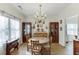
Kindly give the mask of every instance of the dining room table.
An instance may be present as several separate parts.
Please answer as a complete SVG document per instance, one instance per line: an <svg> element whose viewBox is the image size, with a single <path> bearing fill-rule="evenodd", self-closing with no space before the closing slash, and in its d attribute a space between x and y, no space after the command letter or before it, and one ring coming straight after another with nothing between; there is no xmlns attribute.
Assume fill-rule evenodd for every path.
<svg viewBox="0 0 79 59"><path fill-rule="evenodd" d="M43 37L33 37L29 39L29 43L32 39L34 41L39 41L39 44L44 45L42 44L49 43L49 38Z"/></svg>
<svg viewBox="0 0 79 59"><path fill-rule="evenodd" d="M29 39L29 43L31 43L31 39L33 41L39 41L39 45L41 46L41 54L43 55L45 47L44 46L49 43L49 38L43 37L33 37Z"/></svg>

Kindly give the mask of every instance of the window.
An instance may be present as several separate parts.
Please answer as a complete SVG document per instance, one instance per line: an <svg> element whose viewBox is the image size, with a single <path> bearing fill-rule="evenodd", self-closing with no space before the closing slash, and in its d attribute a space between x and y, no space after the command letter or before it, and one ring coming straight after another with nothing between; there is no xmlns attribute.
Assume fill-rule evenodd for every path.
<svg viewBox="0 0 79 59"><path fill-rule="evenodd" d="M30 34L30 26L31 25L27 24L25 26L25 34Z"/></svg>
<svg viewBox="0 0 79 59"><path fill-rule="evenodd" d="M0 43L4 43L5 41L9 39L9 38L8 35L9 37L9 33L8 22L8 18L0 15Z"/></svg>
<svg viewBox="0 0 79 59"><path fill-rule="evenodd" d="M20 26L19 21L20 20L13 18L15 19L12 19L8 17L1 15L0 16L0 44L6 42L6 40L10 40L17 39L20 37L19 30L20 32L19 28L19 24Z"/></svg>
<svg viewBox="0 0 79 59"><path fill-rule="evenodd" d="M78 34L77 31L78 28L77 24L67 24L67 34L70 35L77 35Z"/></svg>
<svg viewBox="0 0 79 59"><path fill-rule="evenodd" d="M19 21L14 19L10 19L11 32L11 39L15 39L19 38Z"/></svg>

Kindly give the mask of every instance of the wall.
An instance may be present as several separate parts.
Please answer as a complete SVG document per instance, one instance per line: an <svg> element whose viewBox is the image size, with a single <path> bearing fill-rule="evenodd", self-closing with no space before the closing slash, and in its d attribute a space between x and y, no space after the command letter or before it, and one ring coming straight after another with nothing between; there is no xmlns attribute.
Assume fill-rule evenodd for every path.
<svg viewBox="0 0 79 59"><path fill-rule="evenodd" d="M49 22L58 22L58 20L56 19L50 18L52 19L47 18L46 20L45 18L45 25L44 26L45 32L49 33ZM32 18L28 18L28 16L24 22L32 22L32 26L34 23L36 21ZM36 29L31 31L34 33L35 31L36 33ZM45 28L47 25L48 29L45 29Z"/></svg>
<svg viewBox="0 0 79 59"><path fill-rule="evenodd" d="M63 20L63 24L61 26L63 27L63 31L61 32L60 30L60 37L59 41L60 39L60 44L63 46L65 46L65 42L67 37L66 36L66 20L68 24L69 23L73 23L75 21L76 22L75 18L72 22L72 20L68 20L67 21L68 17L73 17L71 16L78 15L79 13L79 4L75 3L74 3L72 4L71 4L67 7L61 12L59 14L56 19L60 19L58 20L62 19ZM79 22L79 19L78 20Z"/></svg>
<svg viewBox="0 0 79 59"><path fill-rule="evenodd" d="M65 25L65 19L58 19L59 21L59 43L60 45L65 46L65 28L66 30ZM62 24L60 24L60 20L62 20ZM60 27L62 27L62 30L60 30ZM64 20L64 21L63 22L63 20Z"/></svg>
<svg viewBox="0 0 79 59"><path fill-rule="evenodd" d="M2 10L8 13L17 17L21 19L20 24L21 26L22 24L22 22L24 18L23 14L22 14L14 7L10 4L6 3L0 3L0 10ZM5 54L5 44L0 44L0 52L1 56L3 54ZM22 43L21 40L22 37L21 38L20 36L20 43ZM19 30L22 32L22 30L22 29ZM22 33L20 33L21 35L22 36L22 34ZM20 28L21 28L21 27L20 26Z"/></svg>
<svg viewBox="0 0 79 59"><path fill-rule="evenodd" d="M48 33L48 37L49 37L49 23L52 22L58 22L58 20L51 17L52 18L47 18L45 21L45 27L46 25L48 29L47 30L44 26L45 32L47 32ZM25 18L27 19L23 22L32 22L32 26L34 22L35 22L33 18L29 17L31 18ZM35 31L36 33L36 28L34 31L32 28L32 36Z"/></svg>
<svg viewBox="0 0 79 59"><path fill-rule="evenodd" d="M2 10L10 14L20 18L20 17L24 17L22 13L20 13L17 9L16 10L14 6L8 3L0 3L0 10Z"/></svg>
<svg viewBox="0 0 79 59"><path fill-rule="evenodd" d="M49 18L46 20L47 24L48 27L49 22L54 21L58 21L59 22L61 20L63 20L63 23L58 26L63 28L62 31L59 31L59 43L63 46L65 46L66 38L67 40L66 33L66 22L70 22L68 23L72 22L71 23L75 21L69 20L71 21L67 20L69 16L70 17L73 17L71 16L78 15L79 13L79 4L77 3L72 3L74 4L69 4L64 10L60 11L60 13L56 16L54 17L56 18L52 17L49 19ZM31 17L30 19L28 18L27 17L26 21L30 22L28 21L33 22L33 19ZM48 15L47 17L49 17ZM56 20L54 20L54 19L55 19ZM79 21L79 20L78 19L78 21ZM79 31L79 28L78 29ZM59 30L60 30L60 29L59 28Z"/></svg>
<svg viewBox="0 0 79 59"><path fill-rule="evenodd" d="M75 16L68 17L66 20L66 24L77 24L78 26L78 18L79 16L77 15L73 15ZM73 39L75 39L74 35L68 35L67 33L67 37L66 41L73 41ZM78 29L77 28L77 30L78 30Z"/></svg>

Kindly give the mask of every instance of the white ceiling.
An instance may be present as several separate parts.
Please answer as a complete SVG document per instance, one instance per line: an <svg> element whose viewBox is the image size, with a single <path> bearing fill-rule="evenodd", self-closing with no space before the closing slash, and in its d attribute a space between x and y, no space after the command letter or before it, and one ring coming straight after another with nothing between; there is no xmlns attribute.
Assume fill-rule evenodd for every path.
<svg viewBox="0 0 79 59"><path fill-rule="evenodd" d="M48 17L52 17L57 15L65 8L70 4L67 3L42 3L42 9L46 14ZM19 11L25 15L27 17L33 17L34 16L36 12L39 8L40 3L13 3L15 4L11 4L19 10L17 11ZM16 6L21 5L22 9L21 9Z"/></svg>

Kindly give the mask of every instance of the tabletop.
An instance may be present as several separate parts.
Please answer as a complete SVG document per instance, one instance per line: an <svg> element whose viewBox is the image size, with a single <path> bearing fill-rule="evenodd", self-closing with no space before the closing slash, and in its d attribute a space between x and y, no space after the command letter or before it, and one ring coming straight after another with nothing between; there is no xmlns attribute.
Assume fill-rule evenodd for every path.
<svg viewBox="0 0 79 59"><path fill-rule="evenodd" d="M29 41L34 40L35 41L39 41L40 44L48 43L49 41L49 39L45 37L32 37L34 38L30 38Z"/></svg>

